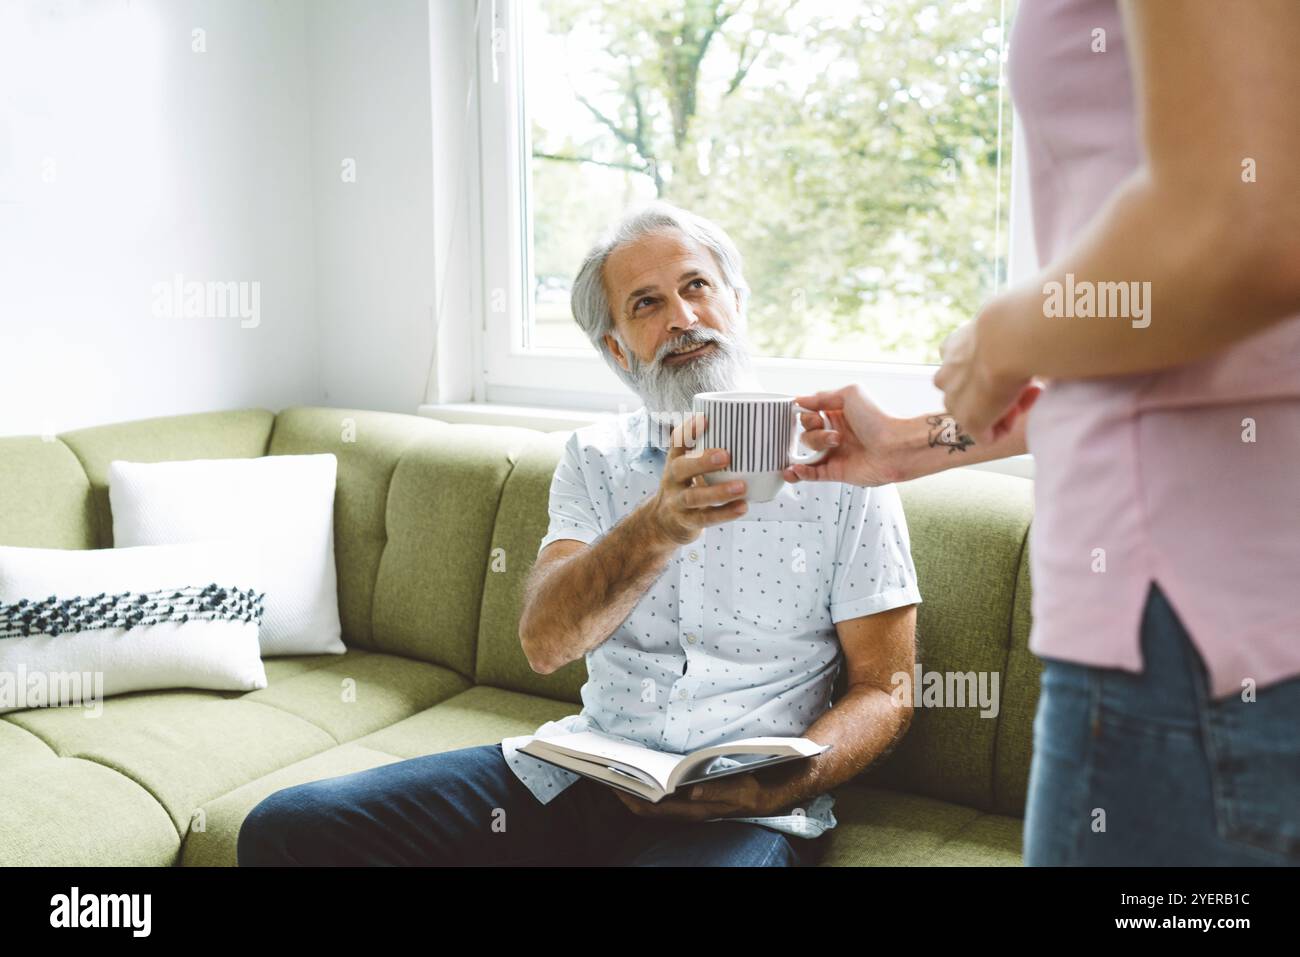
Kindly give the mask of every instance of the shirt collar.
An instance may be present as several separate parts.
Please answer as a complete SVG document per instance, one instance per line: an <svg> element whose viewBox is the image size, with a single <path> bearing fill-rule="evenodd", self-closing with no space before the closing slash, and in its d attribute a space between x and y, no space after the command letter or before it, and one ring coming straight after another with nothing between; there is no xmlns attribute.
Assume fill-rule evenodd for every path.
<svg viewBox="0 0 1300 957"><path fill-rule="evenodd" d="M623 420L624 439L629 467L647 474L653 474L656 464L666 458L671 432L671 424L662 422L656 417L652 417L646 407L642 406Z"/></svg>

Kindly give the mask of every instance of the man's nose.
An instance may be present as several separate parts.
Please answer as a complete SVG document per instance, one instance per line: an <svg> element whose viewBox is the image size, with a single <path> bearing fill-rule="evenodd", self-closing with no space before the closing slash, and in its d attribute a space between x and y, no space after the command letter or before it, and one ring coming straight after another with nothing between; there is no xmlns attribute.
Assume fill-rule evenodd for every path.
<svg viewBox="0 0 1300 957"><path fill-rule="evenodd" d="M699 319L695 313L692 304L680 296L674 295L670 301L669 321L668 330L683 330L688 329L699 323Z"/></svg>

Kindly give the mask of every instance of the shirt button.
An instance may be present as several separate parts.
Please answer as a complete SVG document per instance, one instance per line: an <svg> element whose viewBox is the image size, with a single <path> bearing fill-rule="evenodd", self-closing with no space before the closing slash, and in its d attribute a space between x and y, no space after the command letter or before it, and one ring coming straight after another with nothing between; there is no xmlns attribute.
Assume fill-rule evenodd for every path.
<svg viewBox="0 0 1300 957"><path fill-rule="evenodd" d="M699 553L695 550L691 550L688 554L689 559L693 562L697 562L699 559Z"/></svg>
<svg viewBox="0 0 1300 957"><path fill-rule="evenodd" d="M688 643L694 644L697 639L696 635L692 633L688 633L686 636Z"/></svg>
<svg viewBox="0 0 1300 957"><path fill-rule="evenodd" d="M687 692L685 689L681 689L678 693L679 700L685 700L687 697Z"/></svg>

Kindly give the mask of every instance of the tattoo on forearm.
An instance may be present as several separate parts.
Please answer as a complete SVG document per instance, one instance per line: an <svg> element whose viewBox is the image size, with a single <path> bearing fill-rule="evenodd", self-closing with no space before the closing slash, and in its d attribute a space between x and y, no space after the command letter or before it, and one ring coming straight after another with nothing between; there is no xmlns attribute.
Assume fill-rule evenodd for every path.
<svg viewBox="0 0 1300 957"><path fill-rule="evenodd" d="M960 426L951 415L934 415L928 417L926 421L929 427L929 444L931 448L939 446L947 447L949 454L958 451L964 452L968 447L975 444L974 438L961 431Z"/></svg>

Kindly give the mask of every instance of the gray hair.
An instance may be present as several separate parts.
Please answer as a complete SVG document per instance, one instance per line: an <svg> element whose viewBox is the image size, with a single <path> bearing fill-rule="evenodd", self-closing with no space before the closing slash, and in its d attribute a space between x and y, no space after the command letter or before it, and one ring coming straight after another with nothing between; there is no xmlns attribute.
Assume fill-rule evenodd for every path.
<svg viewBox="0 0 1300 957"><path fill-rule="evenodd" d="M615 327L603 280L603 271L608 258L616 249L649 233L665 229L675 229L707 248L717 263L724 281L738 296L739 311L742 316L751 291L743 276L741 254L729 236L721 227L707 219L662 201L657 201L630 211L601 238L585 257L572 286L571 308L576 321L611 368L625 382L633 386L633 377L619 365L603 340L608 333L625 346Z"/></svg>

